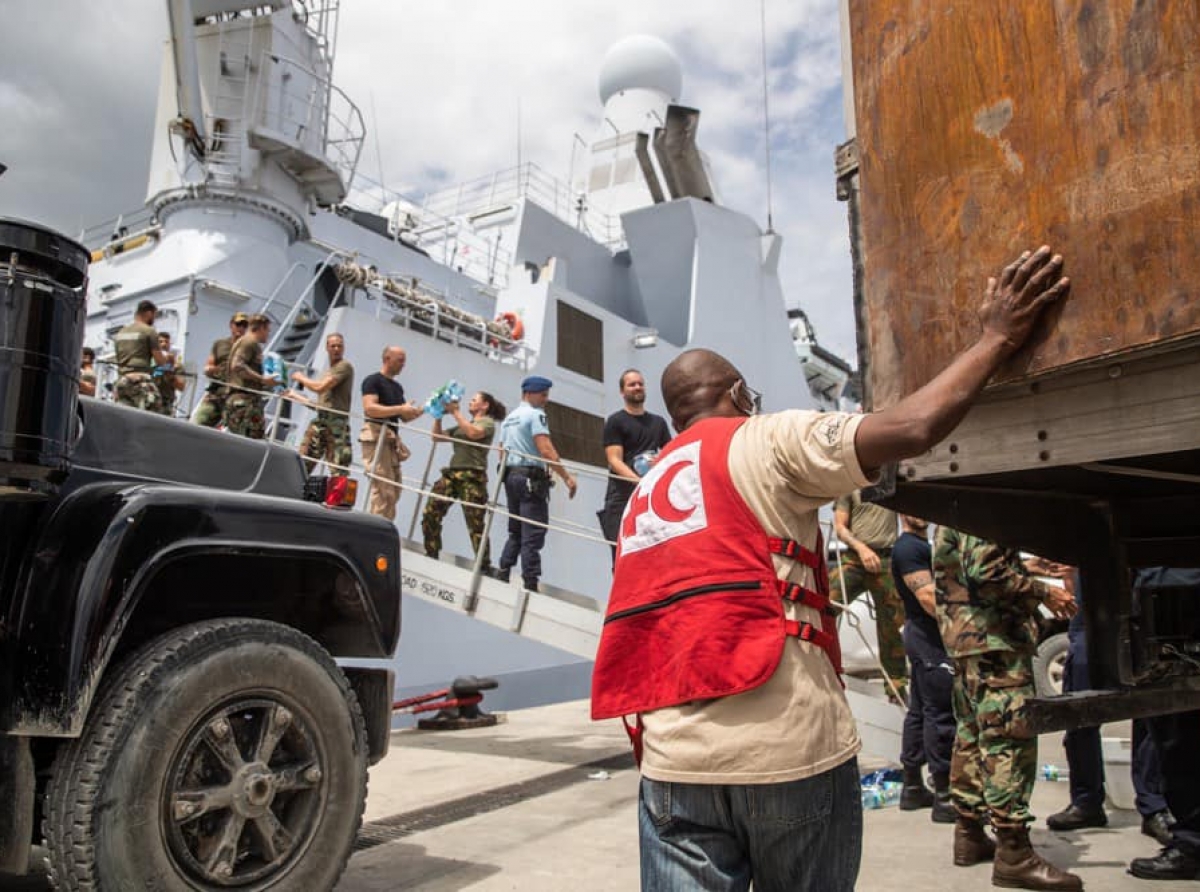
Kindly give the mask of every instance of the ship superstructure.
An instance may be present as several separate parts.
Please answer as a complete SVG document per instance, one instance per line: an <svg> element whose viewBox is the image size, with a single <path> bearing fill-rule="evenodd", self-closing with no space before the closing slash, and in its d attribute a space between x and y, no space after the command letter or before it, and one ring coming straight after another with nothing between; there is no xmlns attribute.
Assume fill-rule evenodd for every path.
<svg viewBox="0 0 1200 892"><path fill-rule="evenodd" d="M529 163L422 196L387 193L356 174L366 130L357 107L332 82L339 6L336 0L169 0L172 34L165 51L146 207L88 234L95 248L88 308L87 343L106 353L112 333L131 320L137 301L151 298L161 309L159 328L170 332L195 371L234 311L263 312L274 321L271 350L321 373L324 335L339 331L359 378L377 369L383 347L398 343L409 352L401 384L418 401L451 378L515 405L523 376L535 372L555 381L549 413L554 440L565 459L584 470L576 499L557 491L550 502L553 527L544 554L546 588L602 603L610 580L610 557L595 520L605 486L601 433L605 416L620 407L617 382L623 370L636 366L654 383L667 363L688 346L710 346L731 358L764 396L767 410L813 405L793 346L778 271L782 239L719 201L712 170L696 144L700 112L678 104L684 89L681 65L670 48L654 37L631 37L614 46L601 65L599 118L592 143L574 147L568 184ZM440 465L430 440L414 430L404 436L414 455L404 466L405 484L425 489ZM402 538L417 537L419 496L405 492L397 524ZM444 553L470 554L466 531L453 519L445 525ZM307 411L283 412L278 436L298 439Z"/></svg>

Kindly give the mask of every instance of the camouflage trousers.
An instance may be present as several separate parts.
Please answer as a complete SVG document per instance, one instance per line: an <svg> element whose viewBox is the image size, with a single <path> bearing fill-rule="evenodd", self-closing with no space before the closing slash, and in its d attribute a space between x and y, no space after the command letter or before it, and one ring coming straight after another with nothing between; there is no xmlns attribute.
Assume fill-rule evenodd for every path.
<svg viewBox="0 0 1200 892"><path fill-rule="evenodd" d="M1017 828L1033 821L1029 806L1037 771L1037 740L1025 719L1024 708L1026 700L1035 696L1031 655L1013 652L994 651L955 659L956 673L953 685L953 707L957 725L950 774L952 800L960 814L970 817L988 818L995 827Z"/></svg>
<svg viewBox="0 0 1200 892"><path fill-rule="evenodd" d="M263 439L265 435L265 423L262 398L246 394L236 394L226 399L224 415L224 427L230 432L252 439Z"/></svg>
<svg viewBox="0 0 1200 892"><path fill-rule="evenodd" d="M908 672L902 634L904 619L903 602L895 587L890 568L890 553L880 554L883 569L877 574L868 572L855 552L848 550L842 554L841 567L830 574L830 591L832 600L841 603L844 597L847 604L865 591L870 593L874 604L880 664L893 681L902 697L907 697L907 684Z"/></svg>
<svg viewBox="0 0 1200 892"><path fill-rule="evenodd" d="M162 383L162 379L158 379L158 387L160 395L160 403L158 411L165 416L174 418L176 402L176 396L177 392L172 384L168 386Z"/></svg>
<svg viewBox="0 0 1200 892"><path fill-rule="evenodd" d="M441 538L443 519L453 503L435 496L461 500L463 513L471 540L473 554L478 553L483 535L486 512L482 507L469 507L473 505L486 506L488 496L486 472L481 470L444 468L440 477L430 491L434 494L427 499L422 518L422 528L425 550L428 555L435 557L440 553L442 546ZM485 567L490 565L490 543L483 541L483 561Z"/></svg>
<svg viewBox="0 0 1200 892"><path fill-rule="evenodd" d="M209 392L203 397L195 416L195 422L200 425L210 427L215 427L222 422L226 400L223 394Z"/></svg>
<svg viewBox="0 0 1200 892"><path fill-rule="evenodd" d="M115 401L120 404L134 408L157 413L161 411L161 395L157 384L150 374L142 372L131 372L119 377L115 386Z"/></svg>
<svg viewBox="0 0 1200 892"><path fill-rule="evenodd" d="M349 428L349 418L332 413L318 412L317 416L309 425L304 435L300 450L309 473L313 473L320 461L347 469L353 459ZM330 468L331 473L341 473L338 469Z"/></svg>

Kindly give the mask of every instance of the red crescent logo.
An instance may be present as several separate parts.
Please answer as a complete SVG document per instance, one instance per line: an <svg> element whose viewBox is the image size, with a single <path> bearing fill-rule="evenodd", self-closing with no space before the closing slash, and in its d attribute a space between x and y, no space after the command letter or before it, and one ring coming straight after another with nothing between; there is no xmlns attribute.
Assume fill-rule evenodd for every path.
<svg viewBox="0 0 1200 892"><path fill-rule="evenodd" d="M693 461L685 461L677 463L668 469L654 488L650 497L650 507L657 516L670 523L678 523L684 521L693 514L696 509L695 505L689 507L685 510L681 510L675 507L670 500L669 489L676 476L685 469L693 465Z"/></svg>

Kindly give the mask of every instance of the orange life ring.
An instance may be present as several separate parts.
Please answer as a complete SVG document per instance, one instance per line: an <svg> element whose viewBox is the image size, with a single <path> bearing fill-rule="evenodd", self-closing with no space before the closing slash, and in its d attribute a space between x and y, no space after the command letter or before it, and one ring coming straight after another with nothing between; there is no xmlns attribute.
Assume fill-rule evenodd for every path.
<svg viewBox="0 0 1200 892"><path fill-rule="evenodd" d="M505 312L498 315L495 321L507 324L511 333L511 340L514 342L520 341L523 337L524 333L524 327L520 318L514 312Z"/></svg>

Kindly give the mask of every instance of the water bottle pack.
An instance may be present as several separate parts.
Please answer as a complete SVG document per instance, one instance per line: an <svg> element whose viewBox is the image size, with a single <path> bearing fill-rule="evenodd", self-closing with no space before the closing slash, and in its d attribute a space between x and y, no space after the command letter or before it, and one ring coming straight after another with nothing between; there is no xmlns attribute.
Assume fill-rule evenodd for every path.
<svg viewBox="0 0 1200 892"><path fill-rule="evenodd" d="M272 389L274 393L279 393L283 391L287 375L286 364L284 360L275 352L266 352L263 357L262 367L264 376L269 378L273 376L278 378L278 383L274 385Z"/></svg>
<svg viewBox="0 0 1200 892"><path fill-rule="evenodd" d="M452 379L432 392L425 404L425 412L434 419L440 419L445 415L447 406L452 403L460 403L465 395L465 389L460 383Z"/></svg>
<svg viewBox="0 0 1200 892"><path fill-rule="evenodd" d="M869 773L861 778L861 791L862 805L864 809L877 809L892 805L899 801L903 785L903 773L898 769L886 769Z"/></svg>

